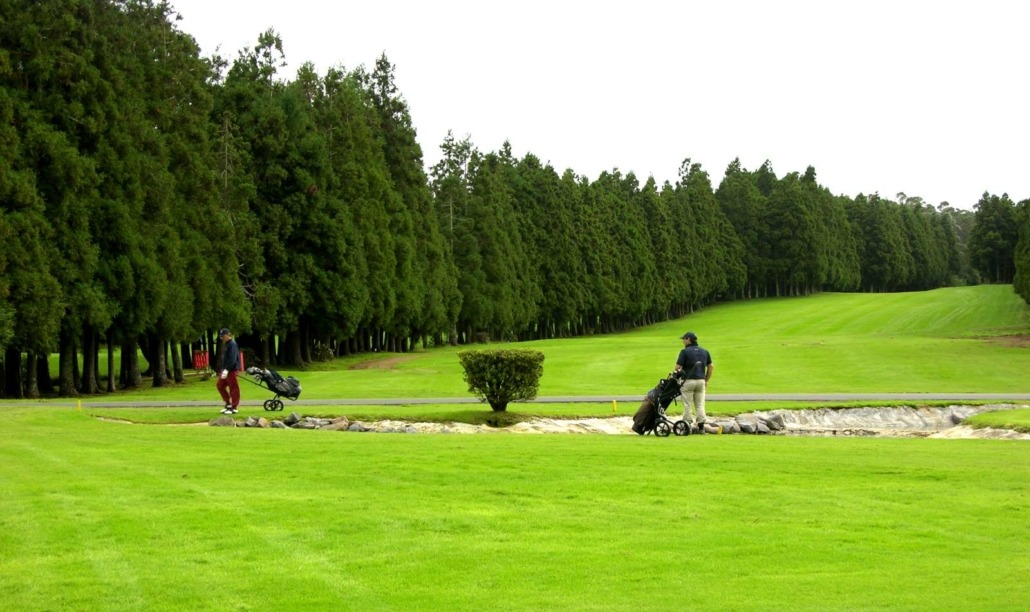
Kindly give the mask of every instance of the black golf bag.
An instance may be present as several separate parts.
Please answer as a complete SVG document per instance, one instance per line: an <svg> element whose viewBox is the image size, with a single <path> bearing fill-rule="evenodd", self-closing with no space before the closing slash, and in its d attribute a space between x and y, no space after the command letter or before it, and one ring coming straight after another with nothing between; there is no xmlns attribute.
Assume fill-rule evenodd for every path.
<svg viewBox="0 0 1030 612"><path fill-rule="evenodd" d="M250 367L245 371L254 377L256 385L266 387L275 394L273 398L264 402L265 411L282 411L283 403L279 398L284 397L292 401L297 400L301 393L302 389L300 381L292 376L285 378L275 370Z"/></svg>
<svg viewBox="0 0 1030 612"><path fill-rule="evenodd" d="M298 379L291 376L285 378L276 371L267 368L262 374L268 387L278 395L293 400L297 399L301 393L302 387Z"/></svg>
<svg viewBox="0 0 1030 612"><path fill-rule="evenodd" d="M634 424L632 430L640 435L644 435L654 429L659 421L666 421L665 411L668 407L680 394L680 380L676 373L672 373L667 377L659 381L657 385L647 393L641 405L633 417Z"/></svg>

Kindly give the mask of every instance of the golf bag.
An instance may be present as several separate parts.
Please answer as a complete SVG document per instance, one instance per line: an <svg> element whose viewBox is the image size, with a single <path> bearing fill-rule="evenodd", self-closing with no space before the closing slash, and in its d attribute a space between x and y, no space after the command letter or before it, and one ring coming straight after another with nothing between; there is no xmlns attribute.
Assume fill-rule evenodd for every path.
<svg viewBox="0 0 1030 612"><path fill-rule="evenodd" d="M664 379L660 380L656 386L648 392L633 418L632 430L639 435L644 435L653 430L658 422L665 419L665 410L680 394L680 380L675 372Z"/></svg>
<svg viewBox="0 0 1030 612"><path fill-rule="evenodd" d="M302 389L300 381L291 376L285 378L274 370L251 367L246 370L247 374L253 376L257 385L265 387L275 394L273 399L267 400L264 404L266 410L282 410L283 403L279 398L284 397L290 400L297 400L301 393Z"/></svg>
<svg viewBox="0 0 1030 612"><path fill-rule="evenodd" d="M262 374L269 389L278 395L293 400L297 399L301 393L302 389L299 380L291 376L284 378L276 370L267 369Z"/></svg>

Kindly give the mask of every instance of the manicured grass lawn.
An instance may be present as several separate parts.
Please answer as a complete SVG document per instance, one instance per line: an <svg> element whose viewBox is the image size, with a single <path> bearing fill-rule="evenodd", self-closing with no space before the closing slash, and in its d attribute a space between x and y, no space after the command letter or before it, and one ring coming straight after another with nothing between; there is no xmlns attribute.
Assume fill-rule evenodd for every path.
<svg viewBox="0 0 1030 612"><path fill-rule="evenodd" d="M1026 433L1030 433L1030 410L1010 410L985 413L966 419L965 423L973 426L979 428L987 427L1012 430Z"/></svg>
<svg viewBox="0 0 1030 612"><path fill-rule="evenodd" d="M520 435L502 431L473 435L419 435L218 428L167 423L203 423L215 415L215 382L192 377L188 384L83 399L118 401L211 400L211 405L191 408L66 408L53 402L3 402L0 411L0 601L9 610L485 610L629 610L1024 609L1029 598L1030 445L1022 441L712 436L662 439L622 436ZM1026 306L1006 287L973 287L914 294L825 295L715 305L685 319L613 336L526 343L547 355L540 395L642 395L670 370L687 327L697 332L717 363L711 392L1027 392L1030 326ZM408 354L348 357L298 373L306 398L468 397L453 347ZM239 415L344 414L357 419L482 420L490 413L478 405L298 406L288 403L284 414L246 405ZM512 404L510 417L611 415L609 404ZM801 406L791 403L712 402L712 414ZM1030 410L975 416L975 424L1028 426ZM244 384L244 399L265 400L270 392ZM618 414L631 415L637 405L620 402ZM151 424L100 421L97 415Z"/></svg>
<svg viewBox="0 0 1030 612"><path fill-rule="evenodd" d="M683 342L677 338L689 328L699 333L701 345L711 350L716 369L709 393L932 392L1020 393L1030 391L1030 309L1006 284L893 294L820 294L808 297L742 301L714 305L678 321L667 322L621 334L520 343L518 347L537 349L546 354L539 396L642 395L671 370ZM456 353L464 348L444 347L404 354L381 354L352 356L314 365L306 371L282 370L299 378L305 387L301 399L412 397L428 398L469 397ZM149 387L111 397L116 400L219 400L213 382L191 374L189 383L155 390ZM244 400L265 400L272 395L266 390L242 382Z"/></svg>
<svg viewBox="0 0 1030 612"><path fill-rule="evenodd" d="M1027 537L1030 449L1024 442L967 440L846 439L721 436L659 439L631 436L417 435L130 425L96 420L72 408L0 409L0 595L6 609L174 610L393 609L672 610L695 609L1020 609L1030 598L1030 541Z"/></svg>

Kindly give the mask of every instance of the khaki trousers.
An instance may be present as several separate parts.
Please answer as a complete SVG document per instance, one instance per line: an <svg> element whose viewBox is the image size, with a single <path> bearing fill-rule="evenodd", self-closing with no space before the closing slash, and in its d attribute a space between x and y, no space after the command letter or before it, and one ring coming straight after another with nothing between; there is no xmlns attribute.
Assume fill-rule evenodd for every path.
<svg viewBox="0 0 1030 612"><path fill-rule="evenodd" d="M702 423L706 421L705 406L706 380L702 379L687 379L682 382L681 387L681 393L684 404L684 413L682 419L686 422L691 422L691 405L695 409L696 423Z"/></svg>

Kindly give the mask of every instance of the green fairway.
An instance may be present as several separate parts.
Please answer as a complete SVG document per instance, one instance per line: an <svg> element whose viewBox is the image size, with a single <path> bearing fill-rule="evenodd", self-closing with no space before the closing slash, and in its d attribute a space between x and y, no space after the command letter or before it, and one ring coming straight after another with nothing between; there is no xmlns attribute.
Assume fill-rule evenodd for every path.
<svg viewBox="0 0 1030 612"><path fill-rule="evenodd" d="M689 328L699 333L701 345L712 352L715 370L709 393L754 393L887 392L1018 393L1030 391L1030 308L1006 285L987 285L911 293L883 294L821 294L808 297L742 301L714 305L680 320L663 323L621 334L519 343L519 347L540 350L546 355L539 396L641 395L671 371L682 344L678 337ZM363 354L312 365L307 371L280 370L303 381L303 399L419 397L424 398L469 397L456 353L466 347L443 347L403 354ZM115 400L218 400L213 381L191 374L188 384L116 394ZM266 390L242 382L243 400L265 400L272 395Z"/></svg>
<svg viewBox="0 0 1030 612"><path fill-rule="evenodd" d="M213 406L162 408L69 408L49 402L4 402L0 415L0 601L10 610L415 610L686 610L1023 609L1030 598L1030 540L1027 536L1030 446L1024 441L730 436L672 438L590 435L522 435L500 430L468 435L385 434L206 427ZM716 305L687 318L620 335L525 343L546 353L541 395L642 394L672 367L683 330L695 329L717 363L712 392L1026 391L1028 310L1006 287L974 287L915 294L825 295ZM468 397L453 348L407 354L348 357L295 374L305 383L302 398ZM286 411L377 419L486 421L492 413L476 404L376 406L291 406ZM512 404L508 419L610 415L611 403ZM195 378L185 385L116 394L111 401L216 399L213 381ZM971 424L1028 430L1028 410L978 415ZM806 406L798 402L719 402L712 414ZM244 384L244 399L270 398L269 391ZM247 405L239 415L281 416ZM616 414L629 415L637 406L621 403Z"/></svg>
<svg viewBox="0 0 1030 612"><path fill-rule="evenodd" d="M824 294L803 298L756 300L715 305L683 319L616 335L520 343L520 347L537 349L546 354L540 396L641 394L672 369L682 344L678 337L689 328L699 334L701 344L712 352L715 370L710 393L861 392L1026 392L1030 365L1030 318L1026 304L1007 286L980 286L901 294ZM467 396L454 349L446 348L411 354L380 357L358 369L295 373L305 384L305 397L432 397ZM352 358L351 367L369 357Z"/></svg>
<svg viewBox="0 0 1030 612"><path fill-rule="evenodd" d="M0 409L6 425L0 433L0 594L7 609L173 610L412 609L638 610L645 609L1018 609L1029 599L1030 544L1027 537L1030 449L1024 442L890 439L846 439L719 436L661 439L630 436L402 435L131 425L98 421L73 409Z"/></svg>

